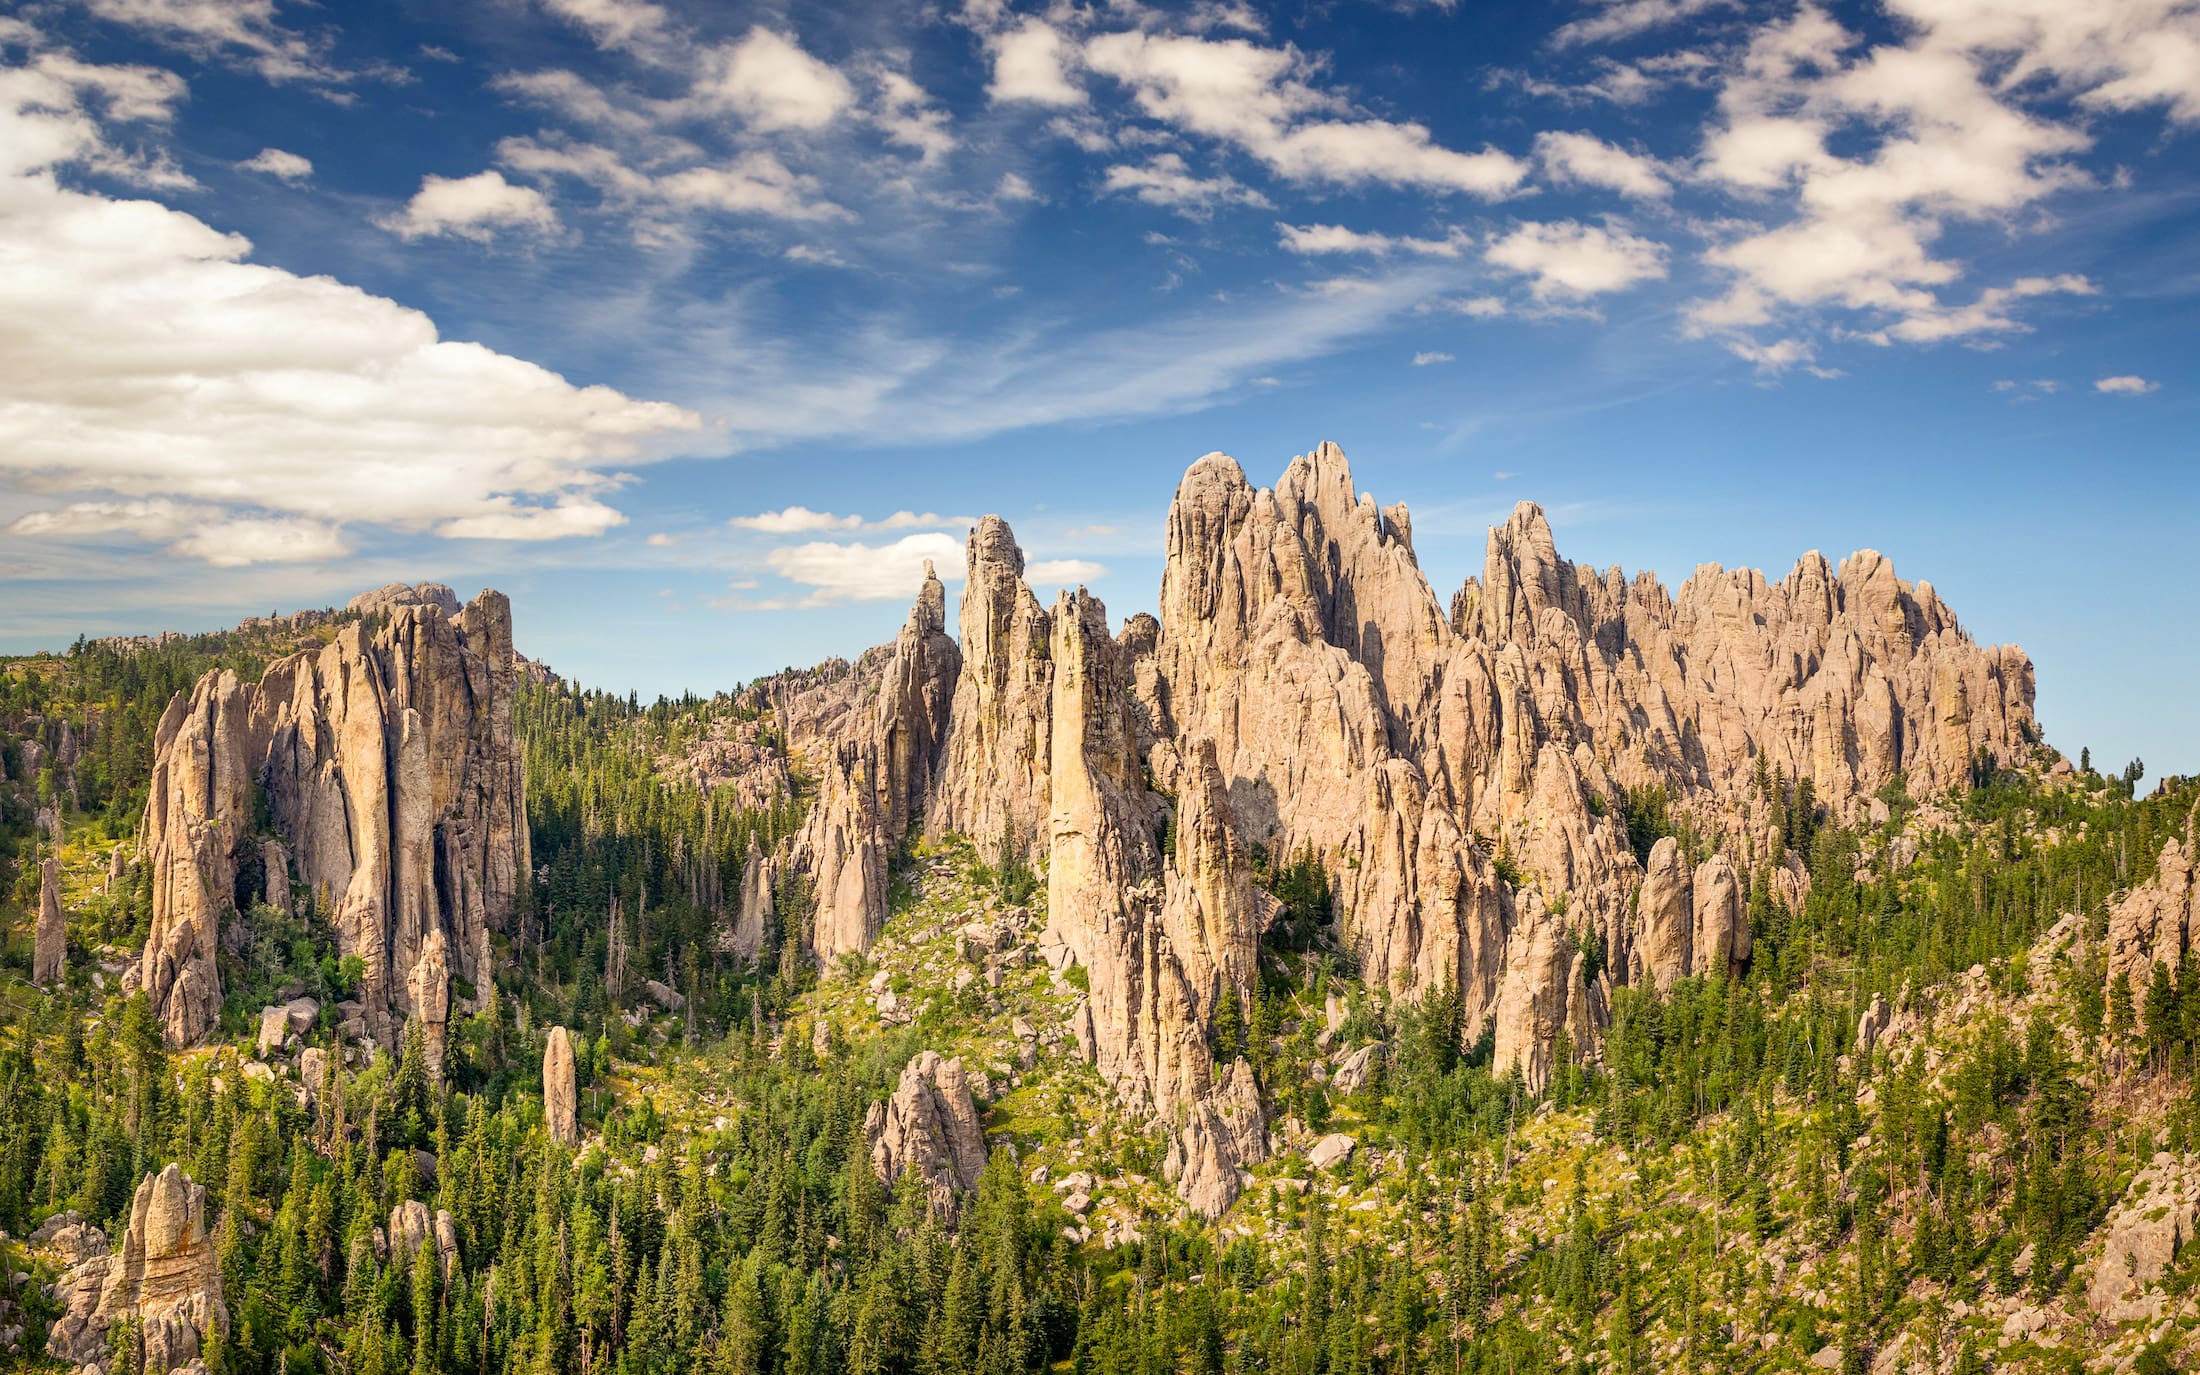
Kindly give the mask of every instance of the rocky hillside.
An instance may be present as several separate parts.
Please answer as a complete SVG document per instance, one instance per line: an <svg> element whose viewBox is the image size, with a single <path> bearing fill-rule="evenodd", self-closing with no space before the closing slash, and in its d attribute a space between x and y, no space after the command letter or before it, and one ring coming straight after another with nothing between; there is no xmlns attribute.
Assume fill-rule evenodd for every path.
<svg viewBox="0 0 2200 1375"><path fill-rule="evenodd" d="M1409 513L1357 495L1341 454L1324 447L1260 490L1221 455L1192 465L1171 508L1159 614L1117 622L1083 590L1039 604L1004 521L973 529L960 608L930 575L892 644L705 698L642 704L560 682L516 659L504 599L421 585L203 640L101 645L2 666L0 820L9 926L0 1044L0 1227L9 1231L0 1348L114 1368L389 1371L944 1371L2159 1370L2182 1368L2200 1328L2200 978L2199 795L2075 768L2040 741L2023 654L1974 644L1928 585L1901 582L1876 554L1803 558L1783 580L1705 567L1677 589L1566 564L1532 505L1492 532L1483 573L1442 595L1418 572Z"/></svg>
<svg viewBox="0 0 2200 1375"><path fill-rule="evenodd" d="M754 793L797 771L817 783L808 823L773 860L809 876L813 948L824 958L868 949L886 916L890 858L912 835L959 836L1046 871L1052 933L1089 971L1097 1064L1117 1090L1178 1124L1183 1155L1201 1176L1224 1179L1262 1157L1261 1132L1221 1123L1260 1120L1257 1095L1207 1050L1222 997L1248 1002L1262 933L1281 905L1250 878L1253 854L1311 859L1336 897L1337 942L1385 998L1458 991L1465 1042L1493 1035L1495 1063L1541 1088L1559 1040L1590 1048L1604 1033L1615 989L1748 967L1752 886L1795 906L1806 884L1803 829L1886 811L1881 795L1930 797L1964 789L1979 772L2039 758L2030 663L2018 649L1977 646L1927 584L1905 583L1871 550L1832 566L1813 552L1782 581L1705 566L1674 595L1649 578L1589 572L1559 558L1542 512L1525 504L1491 535L1484 573L1441 602L1415 563L1409 512L1356 493L1343 453L1325 445L1258 489L1222 454L1194 463L1171 505L1158 620L1140 615L1119 626L1083 591L1041 608L1008 525L991 516L970 533L959 645L945 634L945 593L930 575L897 642L849 665L756 687L782 734L729 781Z"/></svg>

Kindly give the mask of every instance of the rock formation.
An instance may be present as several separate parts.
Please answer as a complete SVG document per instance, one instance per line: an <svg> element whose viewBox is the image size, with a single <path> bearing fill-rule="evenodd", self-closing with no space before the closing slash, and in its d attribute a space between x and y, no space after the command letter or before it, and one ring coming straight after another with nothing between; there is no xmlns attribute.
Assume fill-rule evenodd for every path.
<svg viewBox="0 0 2200 1375"><path fill-rule="evenodd" d="M2095 1313L2114 1322L2159 1316L2164 1299L2157 1287L2180 1251L2200 1232L2200 1168L2192 1161L2157 1153L2149 1167L2138 1174L2103 1225L2104 1244L2086 1291L2086 1301Z"/></svg>
<svg viewBox="0 0 2200 1375"><path fill-rule="evenodd" d="M143 953L141 977L173 1045L191 1045L212 1028L221 998L214 956L223 921L235 911L238 862L261 794L284 845L281 865L331 914L340 953L362 957L365 1022L377 1040L390 1045L398 1024L449 989L417 971L440 934L447 971L480 988L489 981L489 931L504 925L528 867L523 761L512 732L513 675L509 605L500 593L485 592L454 616L439 595L378 605L373 619L347 623L325 647L279 660L253 685L225 672L210 674L171 704L159 728L143 843L154 874L152 933Z"/></svg>
<svg viewBox="0 0 2200 1375"><path fill-rule="evenodd" d="M553 1139L570 1148L579 1143L576 1064L570 1033L562 1026L554 1026L549 1030L543 1063L543 1091L546 1128Z"/></svg>
<svg viewBox="0 0 2200 1375"><path fill-rule="evenodd" d="M2193 884L2191 822L2188 818L2188 836L2166 840L2152 875L2132 888L2111 908L2106 936L2107 978L2112 985L2119 976L2127 980L2135 998L2143 999L2155 962L2176 966L2200 934L2200 885Z"/></svg>
<svg viewBox="0 0 2200 1375"><path fill-rule="evenodd" d="M127 1230L117 1251L85 1261L72 1271L65 1298L67 1310L48 1335L48 1354L79 1365L104 1359L108 1327L120 1319L138 1322L146 1371L165 1372L197 1360L210 1333L228 1334L229 1321L215 1249L207 1231L205 1190L172 1163L159 1173L146 1176L134 1196ZM96 1305L88 1300L92 1283L98 1284Z"/></svg>
<svg viewBox="0 0 2200 1375"><path fill-rule="evenodd" d="M60 894L58 859L50 856L42 862L39 907L34 930L33 982L44 988L59 983L64 973L66 925Z"/></svg>
<svg viewBox="0 0 2200 1375"><path fill-rule="evenodd" d="M432 1243L441 1277L447 1284L456 1268L458 1259L458 1246L455 1222L449 1211L438 1209L432 1215L426 1205L418 1200L406 1199L393 1208L389 1218L386 1233L391 1261L395 1262L401 1257L407 1262L414 1260L424 1245Z"/></svg>
<svg viewBox="0 0 2200 1375"><path fill-rule="evenodd" d="M954 1212L957 1194L975 1188L986 1164L986 1150L978 1110L960 1059L945 1059L928 1050L915 1056L902 1071L895 1093L886 1103L872 1105L864 1125L873 1165L880 1178L891 1185L910 1171L925 1184L931 1208L944 1215Z"/></svg>
<svg viewBox="0 0 2200 1375"><path fill-rule="evenodd" d="M965 583L959 616L962 670L956 680L944 758L926 825L932 835L960 834L989 850L1005 842L1031 858L1046 853L1050 733L1048 719L1052 675L1050 619L1023 579L1025 559L1007 522L989 515L968 535Z"/></svg>
<svg viewBox="0 0 2200 1375"><path fill-rule="evenodd" d="M743 868L735 922L731 929L722 933L726 951L753 965L759 958L772 917L778 864L764 854L758 841L752 832Z"/></svg>
<svg viewBox="0 0 2200 1375"><path fill-rule="evenodd" d="M918 598L896 642L857 684L858 700L812 738L808 751L818 779L817 797L792 848L793 862L810 876L814 903L810 945L821 959L867 949L886 916L887 854L925 806L944 739L962 657L953 639L945 634L945 591L928 561Z"/></svg>
<svg viewBox="0 0 2200 1375"><path fill-rule="evenodd" d="M985 858L1045 863L1048 961L1084 965L1091 992L1070 1022L1078 1043L1122 1096L1153 1111L1170 1133L1170 1175L1203 1212L1228 1206L1239 1168L1266 1154L1266 1129L1250 1074L1213 1062L1207 1031L1224 991L1249 992L1262 931L1279 905L1253 881L1256 844L1278 865L1310 857L1329 877L1336 929L1371 987L1394 999L1457 989L1467 1041L1493 1035L1497 1065L1539 1087L1562 1040L1593 1056L1615 986L1747 971L1751 875L1768 874L1771 901L1800 905L1808 874L1781 842L1789 792L1806 782L1828 814L1857 819L1899 774L1918 795L1966 786L1979 757L2020 762L2035 745L2031 666L2019 650L1975 645L1928 584L1903 582L1870 550L1834 566L1810 553L1780 582L1707 564L1672 594L1650 577L1591 572L1560 558L1543 512L1525 503L1491 533L1482 570L1442 605L1418 566L1409 512L1357 493L1342 452L1325 444L1258 489L1227 455L1208 454L1185 473L1169 512L1158 617L1136 615L1113 636L1103 607L1081 590L1043 609L1023 579L1024 556L1006 522L989 516L969 533L958 652L944 634L944 600L930 576L895 644L751 688L817 790L802 832L776 859L808 876L816 904L810 942L822 957L868 947L883 919L887 864L920 816L927 837L965 836ZM1640 790L1661 790L1675 825L1639 863L1625 816ZM731 946L745 953L762 932L770 889L746 883ZM2132 951L2186 938L2190 919L2133 918Z"/></svg>

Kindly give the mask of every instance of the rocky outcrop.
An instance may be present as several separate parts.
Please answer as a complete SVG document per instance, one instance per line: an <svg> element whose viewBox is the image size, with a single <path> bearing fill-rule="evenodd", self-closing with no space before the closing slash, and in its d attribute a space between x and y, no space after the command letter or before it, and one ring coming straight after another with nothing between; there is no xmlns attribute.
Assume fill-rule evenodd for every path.
<svg viewBox="0 0 2200 1375"><path fill-rule="evenodd" d="M2165 843L2151 876L2124 895L2110 910L2106 939L2107 979L2111 985L2119 977L2127 979L2135 996L2144 996L2155 962L2177 965L2200 932L2200 887L2193 883L2190 839L2172 838Z"/></svg>
<svg viewBox="0 0 2200 1375"><path fill-rule="evenodd" d="M1635 951L1641 971L1661 993L1690 972L1694 963L1695 922L1692 871L1688 868L1677 841L1670 836L1661 838L1651 850L1638 893Z"/></svg>
<svg viewBox="0 0 2200 1375"><path fill-rule="evenodd" d="M752 832L744 862L734 925L724 935L723 947L727 952L752 965L758 960L773 916L774 891L776 883L776 862L764 854L756 837Z"/></svg>
<svg viewBox="0 0 2200 1375"><path fill-rule="evenodd" d="M2181 1250L2200 1232L2200 1163L2159 1153L2134 1179L2101 1228L2102 1248L2086 1290L2087 1305L2097 1314L2114 1322L2160 1316L2165 1298L2157 1286Z"/></svg>
<svg viewBox="0 0 2200 1375"><path fill-rule="evenodd" d="M407 976L413 1019L422 1029L422 1045L431 1079L440 1081L452 1003L448 942L440 926L429 929L420 953Z"/></svg>
<svg viewBox="0 0 2200 1375"><path fill-rule="evenodd" d="M554 1026L549 1030L543 1062L543 1087L545 1124L551 1138L569 1148L579 1144L576 1063L570 1034L564 1026Z"/></svg>
<svg viewBox="0 0 2200 1375"><path fill-rule="evenodd" d="M1789 876L1788 857L1760 850L1773 815L1756 779L1806 780L1835 815L1854 815L1900 770L1918 792L1964 786L1978 750L2004 763L2020 758L2033 737L2031 667L2018 650L1976 647L1928 585L1903 583L1869 550L1835 568L1811 554L1781 583L1706 566L1673 596L1649 578L1587 572L1560 558L1542 512L1525 504L1491 535L1482 575L1459 589L1446 616L1417 566L1409 514L1356 493L1342 453L1327 445L1294 461L1273 489L1255 489L1227 456L1207 455L1186 474L1171 510L1154 669L1138 690L1153 723L1152 774L1175 789L1186 738L1212 739L1235 822L1279 855L1311 850L1330 872L1345 935L1370 980L1408 998L1448 982L1461 991L1470 1038L1496 1020L1499 1064L1520 1063L1534 1083L1550 1040L1562 1029L1592 1044L1609 982L1742 970L1750 953L1741 871L1766 858ZM1692 868L1674 845L1637 864L1620 817L1626 788L1657 785L1720 853ZM1487 861L1508 855L1517 878L1496 882Z"/></svg>
<svg viewBox="0 0 2200 1375"><path fill-rule="evenodd" d="M447 585L435 582L424 582L414 585L394 582L377 589L357 595L346 604L346 612L362 616L385 615L403 607L434 606L447 617L455 617L461 612L461 605L455 591Z"/></svg>
<svg viewBox="0 0 2200 1375"><path fill-rule="evenodd" d="M431 1245L442 1280L447 1283L455 1271L458 1260L458 1245L455 1221L447 1210L436 1210L432 1215L426 1205L418 1200L406 1199L394 1207L389 1218L386 1233L392 1262L401 1257L408 1263L416 1259L424 1246Z"/></svg>
<svg viewBox="0 0 2200 1375"><path fill-rule="evenodd" d="M926 821L931 836L962 835L991 850L1005 842L1027 859L1045 854L1049 815L1051 660L1052 625L1023 577L1025 559L1007 522L989 515L968 536L966 578L959 616L962 668L955 685L944 757Z"/></svg>
<svg viewBox="0 0 2200 1375"><path fill-rule="evenodd" d="M883 918L887 862L912 826L1046 864L1048 962L1084 965L1091 991L1070 1022L1079 1045L1121 1096L1153 1111L1170 1133L1170 1174L1203 1211L1227 1207L1238 1171L1267 1150L1257 1091L1209 1053L1208 1027L1224 992L1251 990L1260 933L1277 906L1252 880L1256 844L1278 865L1310 856L1328 875L1337 937L1379 997L1406 999L1456 989L1467 1041L1493 1036L1497 1066L1540 1088L1561 1041L1594 1056L1616 985L1746 973L1751 954L1749 873L1769 874L1768 900L1799 908L1809 877L1781 838L1791 791L1806 783L1835 818L1868 817L1873 794L1901 775L1917 794L1966 786L1978 756L2017 763L2035 742L2031 666L2019 650L1975 645L1928 584L1903 582L1870 550L1835 565L1810 553L1783 580L1706 565L1673 593L1650 577L1583 569L1560 557L1544 513L1525 503L1490 534L1482 570L1442 606L1418 565L1410 512L1357 492L1342 451L1323 444L1259 489L1227 455L1206 455L1186 472L1169 511L1158 617L1135 616L1112 637L1103 607L1082 590L1043 609L1023 580L1024 556L1006 522L988 516L969 535L959 655L943 642L944 602L931 578L896 644L752 688L817 789L803 831L779 858L808 876L817 903L811 945L823 957L867 947ZM1661 789L1676 826L1639 860L1625 819L1631 790ZM734 948L761 932L768 889L746 885ZM2192 927L2160 916L2132 923L2134 951Z"/></svg>
<svg viewBox="0 0 2200 1375"><path fill-rule="evenodd" d="M137 1322L145 1370L158 1373L183 1367L199 1357L210 1334L228 1335L229 1323L219 1266L207 1229L205 1190L172 1164L158 1174L148 1175L134 1194L128 1229L115 1253L85 1261L72 1272L63 1298L67 1310L48 1335L49 1355L79 1365L104 1359L107 1330L118 1320ZM98 1283L97 1304L88 1304L89 1285Z"/></svg>
<svg viewBox="0 0 2200 1375"><path fill-rule="evenodd" d="M957 1195L976 1187L987 1160L980 1115L961 1062L926 1050L912 1059L902 1072L895 1091L887 1102L871 1105L864 1125L873 1166L879 1177L891 1185L910 1173L923 1183L932 1209L946 1216L954 1213Z"/></svg>
<svg viewBox="0 0 2200 1375"><path fill-rule="evenodd" d="M287 917L294 914L288 852L280 842L271 838L261 845L261 860L265 883L264 902Z"/></svg>
<svg viewBox="0 0 2200 1375"><path fill-rule="evenodd" d="M66 925L60 891L58 858L49 857L42 861L39 906L34 931L32 979L38 986L51 987L60 981L64 973Z"/></svg>
<svg viewBox="0 0 2200 1375"><path fill-rule="evenodd" d="M1153 802L1137 759L1134 702L1120 648L1107 634L1105 607L1081 589L1063 594L1053 610L1048 940L1066 947L1087 970L1092 1052L1103 1077L1132 1101L1149 1103L1172 1128L1168 1165L1188 1201L1213 1216L1235 1201L1238 1166L1265 1159L1263 1114L1249 1073L1233 1073L1226 1092L1217 1096L1205 1029L1224 985L1249 993L1259 933L1245 852L1225 809L1212 745L1194 745L1179 808L1177 854L1165 875L1154 847Z"/></svg>
<svg viewBox="0 0 2200 1375"><path fill-rule="evenodd" d="M283 866L330 915L341 954L360 956L366 968L361 1000L370 1032L389 1045L401 1020L449 989L416 972L440 933L446 970L480 988L489 982L489 932L505 924L528 866L523 760L511 729L514 682L509 605L500 593L485 592L454 616L441 596L397 602L342 627L329 644L275 662L255 685L215 672L172 703L157 735L153 782L143 834L154 877L152 933L142 958L142 979L173 1045L190 1045L212 1028L221 997L213 957L222 923L236 911L238 862L261 797L284 844Z"/></svg>
<svg viewBox="0 0 2200 1375"><path fill-rule="evenodd" d="M876 689L876 703L844 712L807 749L818 772L818 792L793 847L793 862L810 876L815 905L810 944L821 960L868 949L886 915L888 853L923 808L947 734L950 708L961 661L955 642L945 634L945 591L928 562L919 596L897 640L878 665L875 680L865 675L858 692Z"/></svg>

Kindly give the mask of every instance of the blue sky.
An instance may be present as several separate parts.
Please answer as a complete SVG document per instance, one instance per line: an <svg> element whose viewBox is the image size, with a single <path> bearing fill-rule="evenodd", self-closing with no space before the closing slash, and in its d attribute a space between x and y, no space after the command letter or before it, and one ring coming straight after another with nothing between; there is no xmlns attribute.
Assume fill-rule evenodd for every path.
<svg viewBox="0 0 2200 1375"><path fill-rule="evenodd" d="M0 30L0 648L54 647L85 633L211 627L406 577L512 593L522 648L587 683L648 693L712 690L889 637L928 554L957 579L964 522L992 510L1014 522L1042 588L1086 582L1120 615L1152 606L1172 485L1197 455L1221 448L1263 481L1324 438L1344 445L1363 488L1413 507L1420 559L1442 597L1480 566L1486 529L1520 499L1543 503L1570 558L1682 579L1701 561L1785 571L1802 551L1877 548L1940 590L1977 636L2031 652L2050 739L2159 772L2200 770L2188 555L2197 515L2194 297L2200 293L2200 0L1913 0L1834 6L1611 0L1544 8L1461 4L762 6L607 0L311 6L262 0L93 0L13 5Z"/></svg>

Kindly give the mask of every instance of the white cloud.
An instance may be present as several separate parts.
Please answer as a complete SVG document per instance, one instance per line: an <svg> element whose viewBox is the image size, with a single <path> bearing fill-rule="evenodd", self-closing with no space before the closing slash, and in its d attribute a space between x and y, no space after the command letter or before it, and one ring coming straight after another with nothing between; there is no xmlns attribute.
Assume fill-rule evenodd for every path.
<svg viewBox="0 0 2200 1375"><path fill-rule="evenodd" d="M322 562L348 555L352 548L338 529L329 523L292 517L227 517L195 528L168 546L171 553L200 559L215 567L235 568L261 564Z"/></svg>
<svg viewBox="0 0 2200 1375"><path fill-rule="evenodd" d="M913 596L921 584L925 565L930 562L943 579L959 578L963 572L963 542L942 532L910 535L885 545L815 541L768 551L764 564L780 578L811 589L807 604L818 605L857 601L902 599Z"/></svg>
<svg viewBox="0 0 2200 1375"><path fill-rule="evenodd" d="M570 177L594 188L607 206L641 211L645 221L645 238L657 236L656 216L697 211L712 211L795 221L851 220L849 211L821 197L817 179L793 171L773 153L759 150L743 153L723 163L690 166L661 173L640 170L632 158L604 145L585 142L546 142L517 136L500 142L496 159L515 171L541 177Z"/></svg>
<svg viewBox="0 0 2200 1375"><path fill-rule="evenodd" d="M1286 251L1305 256L1340 254L1362 254L1381 257L1399 254L1452 258L1460 257L1471 245L1471 237L1456 229L1439 239L1398 236L1352 230L1342 226L1321 224L1302 226L1278 223L1279 242Z"/></svg>
<svg viewBox="0 0 2200 1375"><path fill-rule="evenodd" d="M544 7L549 13L568 20L587 30L600 46L609 49L630 49L653 42L664 35L668 22L667 12L660 6L645 0L543 0Z"/></svg>
<svg viewBox="0 0 2200 1375"><path fill-rule="evenodd" d="M270 81L334 81L342 78L322 57L322 45L276 23L274 0L86 0L91 11L103 19L146 32L157 39L202 56L236 59Z"/></svg>
<svg viewBox="0 0 2200 1375"><path fill-rule="evenodd" d="M695 414L600 387L578 387L539 366L470 343L442 340L426 315L324 277L303 277L248 261L249 242L150 201L114 199L60 187L52 170L112 155L75 86L0 69L0 485L56 503L18 519L16 532L80 538L99 531L169 542L180 554L220 562L333 557L345 547L340 527L357 522L466 535L602 526L611 467L649 459L669 435L700 427Z"/></svg>
<svg viewBox="0 0 2200 1375"><path fill-rule="evenodd" d="M1626 38L1691 17L1708 10L1730 4L1733 0L1599 0L1596 13L1562 26L1553 36L1552 42L1560 47L1605 42Z"/></svg>
<svg viewBox="0 0 2200 1375"><path fill-rule="evenodd" d="M978 522L972 517L900 510L882 518L869 519L859 515L838 515L795 505L780 510L730 518L729 526L772 534L789 534L837 531L912 529L938 529L973 526Z"/></svg>
<svg viewBox="0 0 2200 1375"><path fill-rule="evenodd" d="M2200 8L2178 0L2100 0L2079 6L2036 0L1889 0L1900 41L1868 46L1814 3L1758 30L1722 75L1718 117L1707 130L1698 167L1702 177L1763 208L1761 219L1726 231L1705 257L1731 279L1725 293L1690 309L1695 333L1725 335L1816 323L1875 342L1929 343L2023 329L2011 307L2033 297L2093 290L2074 274L2038 273L1977 292L1966 306L1945 299L1967 269L1939 247L1947 226L1967 221L2019 227L2018 216L2055 193L2093 181L2075 159L2093 144L2087 128L2068 117L2062 102L2106 110L2164 106L2174 121L2200 120Z"/></svg>
<svg viewBox="0 0 2200 1375"><path fill-rule="evenodd" d="M1490 244L1484 256L1491 265L1528 277L1532 292L1539 298L1583 298L1620 290L1645 280L1661 278L1666 274L1664 246L1630 233L1568 221L1523 223Z"/></svg>
<svg viewBox="0 0 2200 1375"><path fill-rule="evenodd" d="M845 268L849 266L848 262L830 248L807 244L794 244L784 250L782 256L790 261L825 267Z"/></svg>
<svg viewBox="0 0 2200 1375"><path fill-rule="evenodd" d="M1417 307L1417 312L1424 314L1436 312L1459 314L1476 319L1492 319L1502 317L1510 312L1506 301L1497 296L1483 295L1471 297L1441 297L1424 303Z"/></svg>
<svg viewBox="0 0 2200 1375"><path fill-rule="evenodd" d="M1084 55L1089 67L1128 86L1143 113L1170 126L1242 148L1286 181L1344 186L1385 185L1499 198L1516 190L1528 171L1521 161L1493 148L1467 154L1435 144L1424 125L1359 116L1342 100L1313 88L1309 63L1294 49L1265 48L1241 39L1218 40L1135 31L1103 34L1086 41Z"/></svg>
<svg viewBox="0 0 2200 1375"><path fill-rule="evenodd" d="M1167 208L1195 219L1207 219L1219 206L1235 204L1267 209L1271 204L1265 196L1224 174L1205 179L1192 172L1181 155L1169 151L1157 155L1143 166L1120 164L1105 169L1103 191L1129 194L1146 203Z"/></svg>
<svg viewBox="0 0 2200 1375"><path fill-rule="evenodd" d="M1455 355L1446 352L1424 351L1413 354L1412 366L1423 367L1456 361Z"/></svg>
<svg viewBox="0 0 2200 1375"><path fill-rule="evenodd" d="M2135 375L2119 375L2099 379L2095 384L2096 391L2104 394L2141 395L2154 391L2160 386L2157 382Z"/></svg>
<svg viewBox="0 0 2200 1375"><path fill-rule="evenodd" d="M1555 184L1609 188L1631 198L1666 199L1672 191L1657 160L1628 151L1584 133L1547 131L1537 135L1534 149L1548 176Z"/></svg>
<svg viewBox="0 0 2200 1375"><path fill-rule="evenodd" d="M732 110L758 130L816 130L834 121L856 101L853 85L838 69L810 55L792 38L758 24L737 42L716 47L704 53L704 72L693 95L699 104Z"/></svg>
<svg viewBox="0 0 2200 1375"><path fill-rule="evenodd" d="M268 146L252 157L236 164L237 170L259 173L294 183L310 180L314 165L304 156Z"/></svg>
<svg viewBox="0 0 2200 1375"><path fill-rule="evenodd" d="M447 178L431 174L425 176L418 191L400 212L376 218L376 225L407 240L448 235L487 244L500 233L514 230L537 234L555 233L560 224L547 198L536 188L508 182L501 173L492 169L461 178Z"/></svg>
<svg viewBox="0 0 2200 1375"><path fill-rule="evenodd" d="M1088 94L1068 75L1077 62L1077 49L1057 28L1039 18L1026 18L1017 28L993 35L987 42L994 61L988 96L995 103L1023 102L1056 107L1080 106L1088 102Z"/></svg>
<svg viewBox="0 0 2200 1375"><path fill-rule="evenodd" d="M1036 588L1043 584L1062 586L1088 583L1105 576L1108 571L1105 565L1089 560L1071 559L1036 560L1026 566L1025 579Z"/></svg>
<svg viewBox="0 0 2200 1375"><path fill-rule="evenodd" d="M932 104L929 95L905 73L883 67L872 74L878 92L873 119L889 141L918 151L922 166L936 165L958 146L946 113Z"/></svg>

